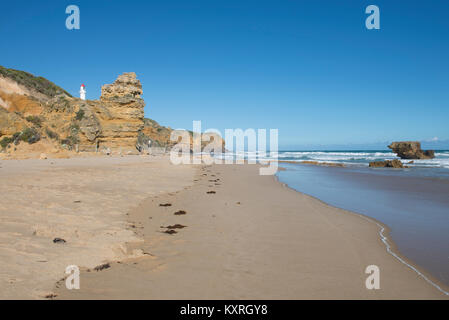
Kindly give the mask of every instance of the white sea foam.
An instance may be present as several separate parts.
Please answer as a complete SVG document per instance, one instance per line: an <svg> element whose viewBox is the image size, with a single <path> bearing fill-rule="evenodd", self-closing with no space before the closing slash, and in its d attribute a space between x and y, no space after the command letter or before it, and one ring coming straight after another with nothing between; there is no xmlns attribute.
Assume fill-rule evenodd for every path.
<svg viewBox="0 0 449 320"><path fill-rule="evenodd" d="M371 152L367 151L328 151L330 152L322 151L299 151L295 152L292 151L288 152L279 152L279 159L299 162L301 161L308 160L320 162L333 162L344 163L349 165L354 164L359 164L367 165L372 161L379 161L399 159L394 153L386 151L386 152L375 151ZM418 160L414 160L414 163L408 165L412 166L449 168L449 151L445 151L441 152L437 152L435 159ZM402 160L403 164L408 164L410 160Z"/></svg>
<svg viewBox="0 0 449 320"><path fill-rule="evenodd" d="M378 151L296 151L282 151L276 154L253 152L229 152L216 156L222 159L229 159L242 158L250 160L275 160L273 159L286 160L296 162L306 161L329 162L342 163L346 165L357 165L368 166L369 162L399 159L394 153L387 151L384 152ZM411 160L402 160L403 163L411 167L424 167L449 168L449 151L436 152L434 159L418 160L413 160L413 163L409 163Z"/></svg>
<svg viewBox="0 0 449 320"><path fill-rule="evenodd" d="M387 252L416 273L427 282L445 295L449 296L449 292L445 291L441 286L434 282L430 279L424 274L415 267L407 262L392 250L390 243L388 242L388 238L384 235L385 229L385 227L376 221L369 218L363 215L359 216L371 222L376 224L380 229L379 231L379 235L382 241L386 247Z"/></svg>

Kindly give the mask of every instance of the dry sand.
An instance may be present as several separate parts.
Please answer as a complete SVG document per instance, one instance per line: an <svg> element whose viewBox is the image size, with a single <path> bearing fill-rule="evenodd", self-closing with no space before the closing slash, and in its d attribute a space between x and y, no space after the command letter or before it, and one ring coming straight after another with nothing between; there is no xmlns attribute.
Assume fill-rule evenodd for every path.
<svg viewBox="0 0 449 320"><path fill-rule="evenodd" d="M129 251L138 250L144 253L144 257L116 260L110 263L110 268L101 271L85 270L81 273L81 289L68 291L61 280L53 290L59 299L441 299L448 298L412 270L388 253L379 236L379 226L361 216L326 205L318 200L291 190L280 183L272 176L259 176L257 165L217 165L198 169L193 186L184 190L150 197L129 213L129 223L135 225L135 236L144 241L127 246ZM380 290L367 290L365 286L365 267L375 264L380 268ZM187 227L174 230L178 233L166 234L167 227L178 224ZM101 208L93 206L91 214L96 213ZM174 215L182 209L186 214Z"/></svg>
<svg viewBox="0 0 449 320"><path fill-rule="evenodd" d="M127 156L37 160L16 160L0 161L0 299L26 299L43 298L51 292L55 282L65 276L65 268L72 264L92 268L106 261L139 256L143 254L140 250L130 250L124 245L128 242L140 241L127 221L126 214L148 197L163 192L177 191L191 184L195 171L193 167L170 165L167 159L159 157ZM53 244L54 237L66 240L65 244Z"/></svg>

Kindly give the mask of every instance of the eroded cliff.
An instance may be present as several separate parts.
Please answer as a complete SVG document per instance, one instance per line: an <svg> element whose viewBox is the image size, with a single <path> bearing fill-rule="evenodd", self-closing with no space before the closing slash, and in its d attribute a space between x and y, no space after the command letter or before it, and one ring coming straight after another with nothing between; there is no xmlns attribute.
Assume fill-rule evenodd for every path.
<svg viewBox="0 0 449 320"><path fill-rule="evenodd" d="M143 92L141 83L134 72L121 74L112 84L107 84L102 87L100 100L83 100L71 96L66 91L47 80L41 77L37 77L25 72L0 67L0 151L3 156L20 158L35 157L42 153L60 154L64 157L76 152L86 152L128 154L135 154L147 150L150 143L153 148L159 146L169 148L177 142L170 140L172 128L160 126L156 121L144 118L144 111L145 103L141 96ZM217 137L223 147L224 143L221 137ZM193 133L189 132L190 138Z"/></svg>

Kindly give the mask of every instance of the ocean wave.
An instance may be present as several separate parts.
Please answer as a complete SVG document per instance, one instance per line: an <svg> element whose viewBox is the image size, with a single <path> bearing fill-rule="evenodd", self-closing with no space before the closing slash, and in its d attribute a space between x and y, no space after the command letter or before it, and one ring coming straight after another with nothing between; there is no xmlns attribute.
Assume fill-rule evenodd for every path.
<svg viewBox="0 0 449 320"><path fill-rule="evenodd" d="M249 160L275 160L275 159L295 162L308 161L327 162L342 163L349 166L352 165L363 165L368 166L371 161L381 161L399 159L396 154L389 151L327 151L281 151L277 153L261 152L228 152L217 156L223 159L230 159L243 158ZM449 168L449 151L437 151L434 159L414 160L410 163L411 160L400 160L405 164L411 167L424 167Z"/></svg>
<svg viewBox="0 0 449 320"><path fill-rule="evenodd" d="M330 152L315 151L311 152L282 152L278 155L280 159L290 160L294 160L298 159L302 160L323 161L333 162L334 161L338 162L341 161L366 162L380 160L391 160L397 158L395 154L390 152Z"/></svg>

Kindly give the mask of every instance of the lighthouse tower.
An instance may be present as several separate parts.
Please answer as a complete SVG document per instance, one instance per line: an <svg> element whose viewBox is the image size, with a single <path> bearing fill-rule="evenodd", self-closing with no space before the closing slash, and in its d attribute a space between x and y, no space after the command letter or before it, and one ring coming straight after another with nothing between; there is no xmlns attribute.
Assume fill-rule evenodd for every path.
<svg viewBox="0 0 449 320"><path fill-rule="evenodd" d="M86 93L85 86L83 83L80 88L80 98L81 100L85 100L86 98Z"/></svg>

